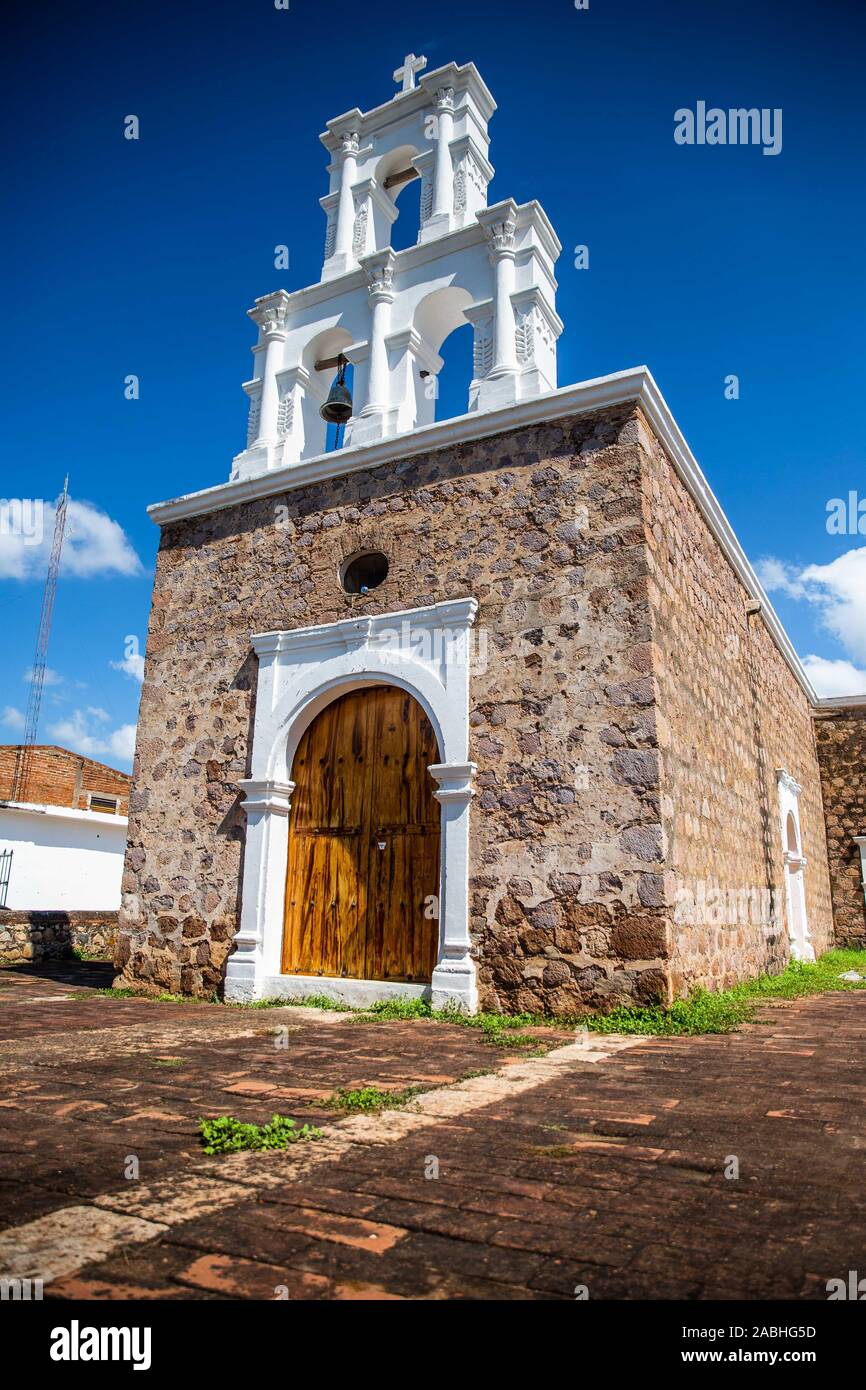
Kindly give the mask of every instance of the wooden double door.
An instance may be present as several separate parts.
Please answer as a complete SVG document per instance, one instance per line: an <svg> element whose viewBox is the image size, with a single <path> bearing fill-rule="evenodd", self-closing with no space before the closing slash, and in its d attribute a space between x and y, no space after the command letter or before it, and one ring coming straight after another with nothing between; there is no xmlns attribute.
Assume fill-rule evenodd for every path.
<svg viewBox="0 0 866 1390"><path fill-rule="evenodd" d="M318 715L302 738L294 759L282 968L284 973L377 980L429 982L437 959L440 834L440 811L427 768L440 761L435 732L416 700L393 686L370 686L338 698Z"/></svg>

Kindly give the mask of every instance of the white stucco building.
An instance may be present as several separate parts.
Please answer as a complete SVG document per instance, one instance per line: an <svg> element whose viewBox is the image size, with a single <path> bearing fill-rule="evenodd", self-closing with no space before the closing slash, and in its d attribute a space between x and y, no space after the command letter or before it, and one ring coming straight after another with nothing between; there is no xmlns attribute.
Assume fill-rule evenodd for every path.
<svg viewBox="0 0 866 1390"><path fill-rule="evenodd" d="M0 746L0 909L34 911L116 911L120 904L121 880L127 833L128 776L95 760L54 745L38 745L30 751L25 800L10 799L15 767L22 752L16 744Z"/></svg>

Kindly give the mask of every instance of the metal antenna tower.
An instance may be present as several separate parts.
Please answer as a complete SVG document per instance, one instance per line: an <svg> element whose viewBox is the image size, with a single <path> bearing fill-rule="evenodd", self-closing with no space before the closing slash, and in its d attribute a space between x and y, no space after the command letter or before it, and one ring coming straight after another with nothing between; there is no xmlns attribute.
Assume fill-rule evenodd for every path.
<svg viewBox="0 0 866 1390"><path fill-rule="evenodd" d="M17 801L25 800L38 727L48 646L66 522L68 495L68 474L64 481L63 493L57 505L52 546L43 596L36 651L31 677L26 718L24 739L17 752L10 800Z"/></svg>

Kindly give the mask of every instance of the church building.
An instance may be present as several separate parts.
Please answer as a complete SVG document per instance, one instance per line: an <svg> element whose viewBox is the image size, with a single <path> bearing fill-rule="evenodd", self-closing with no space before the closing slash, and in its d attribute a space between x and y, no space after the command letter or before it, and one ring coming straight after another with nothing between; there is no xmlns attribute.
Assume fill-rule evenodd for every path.
<svg viewBox="0 0 866 1390"><path fill-rule="evenodd" d="M161 530L133 777L117 958L120 983L239 1000L319 994L359 1005L394 996L422 997L439 1006L573 1014L625 1003L668 1002L697 986L715 988L866 937L862 855L866 855L866 697L821 701L647 367L558 387L557 234L538 202L488 201L491 94L473 63L426 71L426 59L407 56L388 102L331 119L320 138L329 158L321 280L303 290L275 290L256 300L247 440L224 481L149 509ZM436 420L437 381L448 336L468 324L475 343L463 414ZM420 180L420 222L415 243L395 252L390 240L403 189Z"/></svg>

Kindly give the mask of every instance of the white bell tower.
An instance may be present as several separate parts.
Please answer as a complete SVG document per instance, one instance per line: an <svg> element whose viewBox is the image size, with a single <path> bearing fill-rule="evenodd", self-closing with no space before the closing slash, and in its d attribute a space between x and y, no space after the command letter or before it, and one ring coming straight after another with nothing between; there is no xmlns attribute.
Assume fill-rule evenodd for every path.
<svg viewBox="0 0 866 1390"><path fill-rule="evenodd" d="M473 376L467 384L467 412L497 408L556 389L556 341L563 327L555 311L554 264L562 248L542 207L535 201L520 205L509 199L487 206L487 188L494 172L488 158L488 123L496 104L474 65L450 64L426 74L426 59L409 53L393 76L400 89L389 101L365 113L356 108L330 121L320 138L329 154L329 191L320 201L327 221L320 283L291 293L281 289L257 300L249 313L259 329L253 378L243 385L250 402L247 448L233 461L231 478L243 478L310 459L325 452L326 426L319 413L335 373L338 355L353 364L353 416L346 427L344 447L352 448L434 423L441 346L454 329L471 322L474 332ZM396 253L389 244L401 189L412 180L421 179L420 218L416 244Z"/></svg>

